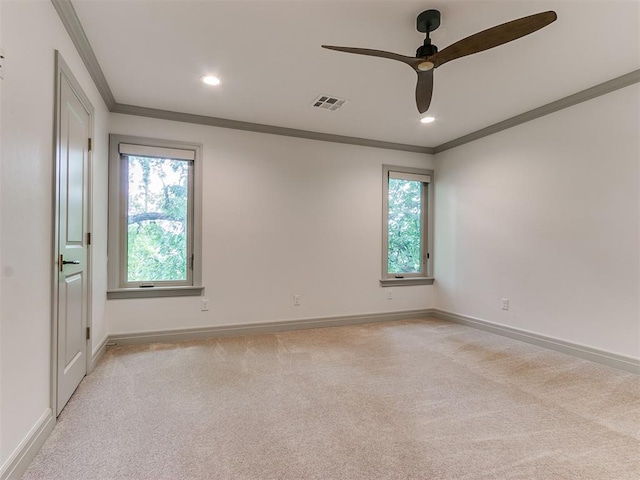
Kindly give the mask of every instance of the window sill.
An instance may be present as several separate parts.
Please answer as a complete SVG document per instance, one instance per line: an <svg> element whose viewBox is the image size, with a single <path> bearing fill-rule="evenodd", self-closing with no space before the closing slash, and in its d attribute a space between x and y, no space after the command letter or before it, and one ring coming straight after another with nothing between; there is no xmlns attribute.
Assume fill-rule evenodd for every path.
<svg viewBox="0 0 640 480"><path fill-rule="evenodd" d="M380 279L380 287L401 286L426 285L432 285L435 279L432 277L410 277L406 278L396 278Z"/></svg>
<svg viewBox="0 0 640 480"><path fill-rule="evenodd" d="M149 298L166 297L191 296L201 296L204 290L204 286L191 286L181 287L175 286L173 287L160 287L138 288L134 288L112 289L107 291L107 299Z"/></svg>

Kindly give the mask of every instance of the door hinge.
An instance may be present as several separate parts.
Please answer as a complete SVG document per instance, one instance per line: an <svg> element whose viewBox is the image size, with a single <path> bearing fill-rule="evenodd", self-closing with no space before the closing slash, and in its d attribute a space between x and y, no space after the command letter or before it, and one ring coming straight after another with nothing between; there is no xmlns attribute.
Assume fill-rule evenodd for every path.
<svg viewBox="0 0 640 480"><path fill-rule="evenodd" d="M191 255L190 264L190 269L193 270L194 268L194 254Z"/></svg>
<svg viewBox="0 0 640 480"><path fill-rule="evenodd" d="M91 329L92 328L88 327L86 329L86 338L87 340L91 339Z"/></svg>
<svg viewBox="0 0 640 480"><path fill-rule="evenodd" d="M92 138L88 138L88 150L91 151L92 151Z"/></svg>
<svg viewBox="0 0 640 480"><path fill-rule="evenodd" d="M87 232L87 245L91 245L91 232Z"/></svg>

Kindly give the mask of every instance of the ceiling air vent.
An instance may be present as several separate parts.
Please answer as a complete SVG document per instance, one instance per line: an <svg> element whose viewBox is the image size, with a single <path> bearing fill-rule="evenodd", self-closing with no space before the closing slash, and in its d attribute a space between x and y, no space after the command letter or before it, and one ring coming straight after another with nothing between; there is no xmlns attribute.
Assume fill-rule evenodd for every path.
<svg viewBox="0 0 640 480"><path fill-rule="evenodd" d="M321 95L315 99L312 105L314 107L332 111L334 111L342 107L347 101L347 100L329 96L327 95Z"/></svg>

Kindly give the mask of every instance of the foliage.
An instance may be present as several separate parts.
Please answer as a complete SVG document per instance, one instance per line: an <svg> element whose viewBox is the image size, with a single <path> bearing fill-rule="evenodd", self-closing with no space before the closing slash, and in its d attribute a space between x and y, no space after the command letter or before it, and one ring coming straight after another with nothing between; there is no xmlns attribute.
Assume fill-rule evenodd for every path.
<svg viewBox="0 0 640 480"><path fill-rule="evenodd" d="M187 276L187 211L189 163L181 160L163 159L129 156L128 161L128 201L127 278L128 282L186 280Z"/></svg>
<svg viewBox="0 0 640 480"><path fill-rule="evenodd" d="M422 205L422 184L418 181L389 178L388 221L388 273L413 273L420 272L422 250L421 241L422 223L421 219Z"/></svg>

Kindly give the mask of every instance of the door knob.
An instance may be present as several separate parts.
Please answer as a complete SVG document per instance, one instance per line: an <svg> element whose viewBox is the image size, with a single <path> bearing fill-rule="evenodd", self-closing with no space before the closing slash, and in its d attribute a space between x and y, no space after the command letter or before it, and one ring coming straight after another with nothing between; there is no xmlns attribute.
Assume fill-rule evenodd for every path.
<svg viewBox="0 0 640 480"><path fill-rule="evenodd" d="M59 269L61 273L63 270L63 266L68 264L72 264L76 265L80 264L80 261L76 260L69 261L65 260L64 259L62 254L60 254L59 257Z"/></svg>

